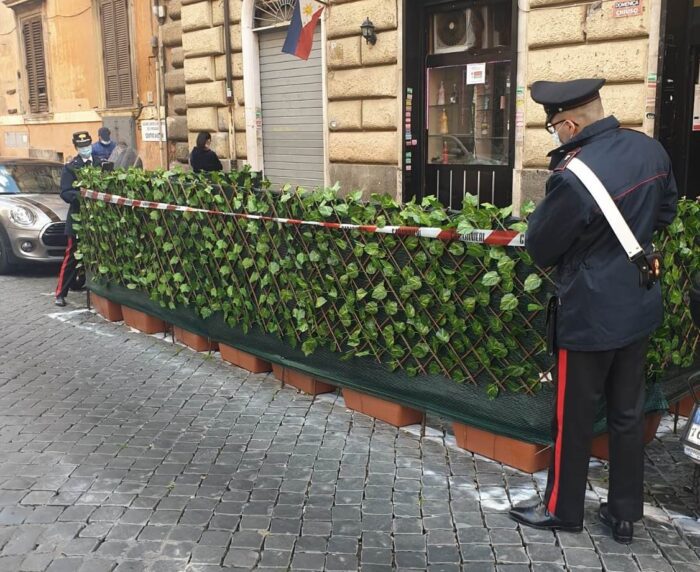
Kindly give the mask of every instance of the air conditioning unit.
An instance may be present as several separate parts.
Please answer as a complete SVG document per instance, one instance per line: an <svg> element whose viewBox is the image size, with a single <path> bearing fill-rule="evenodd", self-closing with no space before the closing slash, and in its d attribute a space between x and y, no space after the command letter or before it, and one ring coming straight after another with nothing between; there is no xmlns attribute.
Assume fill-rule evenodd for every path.
<svg viewBox="0 0 700 572"><path fill-rule="evenodd" d="M474 46L476 39L471 23L472 10L466 9L433 14L433 53L439 54L453 52L464 51Z"/></svg>

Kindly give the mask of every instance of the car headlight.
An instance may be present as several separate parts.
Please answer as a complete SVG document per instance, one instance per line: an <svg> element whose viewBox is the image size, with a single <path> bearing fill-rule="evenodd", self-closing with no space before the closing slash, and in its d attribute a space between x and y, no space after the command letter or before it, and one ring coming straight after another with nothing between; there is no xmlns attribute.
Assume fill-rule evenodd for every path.
<svg viewBox="0 0 700 572"><path fill-rule="evenodd" d="M34 224L37 218L35 213L31 210L25 207L21 206L17 206L12 209L9 214L10 218L12 222L20 226L30 226Z"/></svg>

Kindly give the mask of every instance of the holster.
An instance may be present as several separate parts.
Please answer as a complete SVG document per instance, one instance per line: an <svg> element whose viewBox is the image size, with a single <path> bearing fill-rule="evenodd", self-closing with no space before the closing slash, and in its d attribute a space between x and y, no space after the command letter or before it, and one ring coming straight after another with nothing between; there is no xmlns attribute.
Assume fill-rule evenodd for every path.
<svg viewBox="0 0 700 572"><path fill-rule="evenodd" d="M546 312L546 336L547 352L550 356L554 355L556 348L556 324L557 320L558 298L555 296L551 296L548 301Z"/></svg>
<svg viewBox="0 0 700 572"><path fill-rule="evenodd" d="M661 277L661 268L662 258L660 253L654 249L651 254L646 254L641 252L631 260L636 265L640 273L640 279L639 283L641 287L645 287L650 290L658 280L659 281Z"/></svg>

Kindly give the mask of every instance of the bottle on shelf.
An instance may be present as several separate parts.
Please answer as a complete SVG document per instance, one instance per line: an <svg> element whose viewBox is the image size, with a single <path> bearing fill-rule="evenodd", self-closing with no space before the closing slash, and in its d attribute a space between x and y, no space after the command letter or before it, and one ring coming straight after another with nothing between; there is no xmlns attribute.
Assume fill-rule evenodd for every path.
<svg viewBox="0 0 700 572"><path fill-rule="evenodd" d="M440 84L438 91L437 100L437 105L444 105L445 103L445 96L444 83L441 79Z"/></svg>
<svg viewBox="0 0 700 572"><path fill-rule="evenodd" d="M446 140L443 140L442 155L442 163L444 164L448 164L449 158L448 156L449 154L448 148Z"/></svg>
<svg viewBox="0 0 700 572"><path fill-rule="evenodd" d="M447 113L444 107L440 116L439 127L439 134L447 134L449 131L448 122L448 118Z"/></svg>
<svg viewBox="0 0 700 572"><path fill-rule="evenodd" d="M453 86L451 94L449 100L451 104L455 104L458 103L458 95L457 84L453 82Z"/></svg>

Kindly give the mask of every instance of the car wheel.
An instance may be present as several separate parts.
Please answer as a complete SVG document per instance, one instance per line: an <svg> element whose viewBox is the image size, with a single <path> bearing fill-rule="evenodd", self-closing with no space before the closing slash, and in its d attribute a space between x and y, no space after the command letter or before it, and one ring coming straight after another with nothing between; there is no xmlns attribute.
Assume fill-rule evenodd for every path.
<svg viewBox="0 0 700 572"><path fill-rule="evenodd" d="M15 262L14 256L12 252L9 240L3 228L0 226L0 275L7 274L11 272L14 268Z"/></svg>

